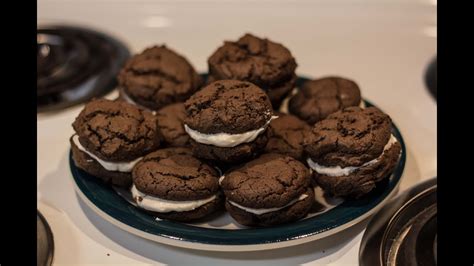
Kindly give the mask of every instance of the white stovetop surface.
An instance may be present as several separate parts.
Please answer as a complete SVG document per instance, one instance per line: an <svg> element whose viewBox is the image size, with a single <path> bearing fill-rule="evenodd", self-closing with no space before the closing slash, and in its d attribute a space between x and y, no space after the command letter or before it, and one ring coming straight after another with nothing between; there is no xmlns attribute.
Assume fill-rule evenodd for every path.
<svg viewBox="0 0 474 266"><path fill-rule="evenodd" d="M408 151L407 163L400 190L437 175L437 106L425 88L423 77L427 65L436 54L436 0L302 1L224 1L90 0L38 0L38 23L66 23L90 26L117 36L126 42L134 53L149 45L164 42L187 56L199 71L206 71L206 58L226 39L235 39L247 31L284 43L292 52L298 63L297 74L312 77L334 74L349 77L360 85L364 97L375 103L390 115L403 134ZM245 253L223 253L187 250L154 243L127 233L103 220L80 201L74 190L68 167L68 139L73 131L70 125L82 107L78 106L61 112L37 117L38 135L38 207L51 225L55 241L55 253L54 264L108 264L239 265L244 264L293 265L297 264L318 265L358 265L358 253L365 223L326 239L284 249Z"/></svg>

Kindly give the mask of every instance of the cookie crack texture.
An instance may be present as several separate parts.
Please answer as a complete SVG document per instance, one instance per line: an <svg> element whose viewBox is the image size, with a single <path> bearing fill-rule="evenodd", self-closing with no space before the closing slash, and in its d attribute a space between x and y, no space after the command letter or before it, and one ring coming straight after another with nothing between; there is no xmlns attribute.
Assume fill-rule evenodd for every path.
<svg viewBox="0 0 474 266"><path fill-rule="evenodd" d="M227 174L221 185L228 199L246 207L255 208L266 208L281 207L287 204L304 193L310 184L309 171L303 164L288 156L277 154L264 154L255 160L248 163L242 167Z"/></svg>
<svg viewBox="0 0 474 266"><path fill-rule="evenodd" d="M111 118L112 119L119 117L123 117L127 119L135 120L133 123L140 125L144 122L143 116L139 118L135 117L132 117L126 114L120 113L109 114L101 111L96 111L87 116L85 119L92 121L95 119L103 119L107 121L107 125L102 125L96 128L89 124L86 124L87 128L95 135L99 137L99 139L101 146L104 145L104 142L117 138L129 144L134 144L142 140L147 139L151 128L144 124L143 127L143 136L137 132L130 132L131 128L126 129L127 132L121 132L116 130L112 124ZM103 118L97 117L99 116L104 116ZM127 133L131 133L128 136ZM103 130L105 132L100 132Z"/></svg>
<svg viewBox="0 0 474 266"><path fill-rule="evenodd" d="M139 157L151 150L159 147L159 135L157 127L156 118L149 112L138 108L130 104L118 101L116 102L102 99L92 101L87 104L73 123L73 127L77 134L82 145L89 151L93 153L103 160L114 161L125 161Z"/></svg>
<svg viewBox="0 0 474 266"><path fill-rule="evenodd" d="M137 164L133 170L132 175L134 183L141 192L161 198L171 200L192 200L203 199L213 195L218 192L218 174L213 168L206 164L191 156L191 151L184 148L169 148L154 152L144 157L142 161Z"/></svg>
<svg viewBox="0 0 474 266"><path fill-rule="evenodd" d="M189 98L185 103L186 116L185 123L191 128L205 134L227 133L232 134L242 133L263 127L270 119L273 113L271 104L266 94L258 87L248 82L233 80L223 80L214 82L199 91Z"/></svg>
<svg viewBox="0 0 474 266"><path fill-rule="evenodd" d="M124 89L130 97L138 103L148 108L156 110L167 104L187 99L193 93L197 90L202 81L200 77L186 58L169 49L165 45L151 47L146 49L141 53L134 56L129 60L121 71L118 77L119 83Z"/></svg>
<svg viewBox="0 0 474 266"><path fill-rule="evenodd" d="M339 166L343 167L352 166L359 166L369 161L378 157L382 152L391 135L391 118L374 107L363 109L356 107L349 107L332 114L325 119L315 124L311 132L304 145L305 152L310 156L313 161L326 166Z"/></svg>
<svg viewBox="0 0 474 266"><path fill-rule="evenodd" d="M207 188L202 181L197 178L204 177L201 175L196 176L192 175L187 176L183 175L175 174L167 172L154 171L150 173L153 179L153 180L157 180L155 184L158 185L162 185L166 187L165 198L172 197L173 194L177 194L180 191L185 193L190 191L200 195L209 195L213 194L211 189ZM169 185L170 182L160 179L161 177L156 176L157 173L163 177L173 177L182 180L181 182L176 182L170 186ZM197 179L192 185L183 180L190 180L192 179ZM198 184L198 186L195 185Z"/></svg>
<svg viewBox="0 0 474 266"><path fill-rule="evenodd" d="M246 80L258 85L265 89L269 86L272 86L279 83L283 80L288 78L295 70L297 65L289 50L282 45L271 41L267 39L262 39L250 34L244 34L237 42L226 41L208 60L210 74L218 79L233 79Z"/></svg>

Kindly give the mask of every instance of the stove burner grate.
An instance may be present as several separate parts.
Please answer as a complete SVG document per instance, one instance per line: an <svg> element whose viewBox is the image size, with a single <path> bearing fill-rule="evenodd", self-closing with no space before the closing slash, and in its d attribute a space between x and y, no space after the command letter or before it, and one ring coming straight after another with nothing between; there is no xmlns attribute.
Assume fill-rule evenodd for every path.
<svg viewBox="0 0 474 266"><path fill-rule="evenodd" d="M119 41L102 33L80 27L49 26L51 27L40 27L37 31L37 112L53 111L63 109L87 101L92 98L101 96L116 88L116 77L121 68L130 55L128 49Z"/></svg>

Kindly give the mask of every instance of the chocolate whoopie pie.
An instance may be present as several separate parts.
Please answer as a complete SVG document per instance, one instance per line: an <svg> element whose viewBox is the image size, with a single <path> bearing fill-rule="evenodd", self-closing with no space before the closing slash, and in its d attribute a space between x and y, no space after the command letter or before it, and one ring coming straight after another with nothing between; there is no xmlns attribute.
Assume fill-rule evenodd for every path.
<svg viewBox="0 0 474 266"><path fill-rule="evenodd" d="M279 106L281 102L295 86L296 79L295 70L297 66L295 59L287 48L280 44L266 39L259 38L250 34L246 34L235 42L227 41L212 54L208 60L209 72L209 80L213 81L218 80L233 79L251 82L263 89L268 95L275 109Z"/></svg>
<svg viewBox="0 0 474 266"><path fill-rule="evenodd" d="M245 164L241 167L233 170L225 174L219 181L226 197L226 201L225 205L227 210L234 219L240 224L248 226L268 226L291 222L305 217L309 212L314 201L314 191L311 185L310 170L302 163L289 156L278 154L264 154L256 159Z"/></svg>
<svg viewBox="0 0 474 266"><path fill-rule="evenodd" d="M130 186L131 182L131 172L133 167L141 157L152 151L157 149L160 145L160 137L156 119L150 112L137 107L131 104L121 101L112 101L104 99L97 99L88 102L72 124L75 134L70 139L73 157L76 166L108 183L124 187Z"/></svg>
<svg viewBox="0 0 474 266"><path fill-rule="evenodd" d="M235 80L222 80L211 83L190 97L185 103L186 116L184 128L190 137L190 142L195 156L199 158L223 162L234 163L249 159L255 156L263 150L268 140L267 126L274 117L272 107L267 95L258 87L252 83Z"/></svg>
<svg viewBox="0 0 474 266"><path fill-rule="evenodd" d="M390 117L374 107L363 109L359 107L349 107L330 115L325 119L315 124L309 136L305 141L304 148L309 157L307 161L313 172L314 181L327 192L335 196L360 197L371 191L376 185L393 171L400 157L401 145L391 133L392 125Z"/></svg>
<svg viewBox="0 0 474 266"><path fill-rule="evenodd" d="M156 115L158 122L158 126L163 137L164 143L165 145L173 147L185 147L189 146L189 136L186 132L183 125L186 114L184 106L184 103L176 103L164 107L157 111Z"/></svg>
<svg viewBox="0 0 474 266"><path fill-rule="evenodd" d="M270 132L270 137L264 151L270 153L278 153L287 155L299 160L303 161L307 158L304 157L303 141L310 132L311 128L307 123L292 115L280 113L278 113L278 118L271 121L268 129Z"/></svg>
<svg viewBox="0 0 474 266"><path fill-rule="evenodd" d="M183 102L191 95L198 90L202 83L201 78L186 58L178 54L164 45L160 46L154 46L146 49L141 53L134 56L128 61L120 72L118 78L121 97L128 101L152 110L157 110L166 105L177 102Z"/></svg>
<svg viewBox="0 0 474 266"><path fill-rule="evenodd" d="M131 191L135 201L140 208L144 209L162 219L167 219L177 221L186 222L200 219L218 210L223 208L223 196L219 189L218 181L219 175L218 171L209 165L192 156L191 150L186 148L166 148L151 153L144 157L134 168L132 173L133 179L133 183Z"/></svg>
<svg viewBox="0 0 474 266"><path fill-rule="evenodd" d="M317 79L305 82L295 95L290 98L288 108L290 113L297 116L311 125L325 118L330 114L347 107L354 106L358 106L362 104L360 89L356 83L347 79L339 77L324 77L326 78Z"/></svg>

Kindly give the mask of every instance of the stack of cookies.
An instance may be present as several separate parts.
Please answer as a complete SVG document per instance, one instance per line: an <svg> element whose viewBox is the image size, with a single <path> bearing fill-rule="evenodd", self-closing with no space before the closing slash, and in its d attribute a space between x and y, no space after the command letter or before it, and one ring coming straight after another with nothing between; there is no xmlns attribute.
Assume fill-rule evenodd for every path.
<svg viewBox="0 0 474 266"><path fill-rule="evenodd" d="M196 221L224 209L240 224L248 226L269 226L292 222L306 217L315 202L314 187L319 186L329 195L351 199L362 197L375 188L377 184L389 176L397 164L402 147L391 133L391 118L374 107L364 108L359 86L354 82L343 77L325 77L307 82L294 91L296 62L287 48L276 42L246 34L235 42L226 42L209 57L209 79L205 84L187 59L165 46L153 46L132 57L123 68L118 77L120 97L115 101L96 99L88 103L73 123L75 133L70 139L75 166L109 184L130 189L137 206L159 218L183 222ZM289 113L276 111L284 99L288 102Z"/></svg>
<svg viewBox="0 0 474 266"><path fill-rule="evenodd" d="M153 110L157 110L169 104L186 100L188 97L198 90L202 83L202 79L197 73L187 59L181 55L163 45L164 46L154 46L146 49L141 53L134 56L127 62L118 75L120 97L128 102Z"/></svg>
<svg viewBox="0 0 474 266"><path fill-rule="evenodd" d="M359 87L354 81L339 77L325 77L319 79L307 81L303 85L289 101L288 111L297 116L311 125L325 118L330 114L347 107L355 106L364 107Z"/></svg>
<svg viewBox="0 0 474 266"><path fill-rule="evenodd" d="M184 127L190 138L192 148L195 155L201 158L220 162L236 164L254 157L264 149L268 141L268 126L272 119L278 118L273 113L273 109L268 97L263 90L251 83L237 80L219 80L206 86L188 99L185 103L186 117L184 121Z"/></svg>
<svg viewBox="0 0 474 266"><path fill-rule="evenodd" d="M258 86L267 93L274 108L277 109L285 97L292 91L295 86L296 80L295 70L297 66L295 59L287 48L281 44L272 41L267 39L263 39L250 34L246 34L236 41L227 41L212 54L208 60L210 81L232 79L246 81L250 82Z"/></svg>
<svg viewBox="0 0 474 266"><path fill-rule="evenodd" d="M125 102L99 99L90 101L79 114L72 125L74 129L75 133L70 139L72 153L76 166L95 176L104 180L105 182L124 187L129 187L132 182L131 172L136 163L146 154L160 148L160 135L156 118L151 112L139 108Z"/></svg>

